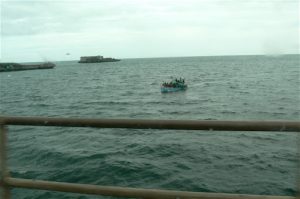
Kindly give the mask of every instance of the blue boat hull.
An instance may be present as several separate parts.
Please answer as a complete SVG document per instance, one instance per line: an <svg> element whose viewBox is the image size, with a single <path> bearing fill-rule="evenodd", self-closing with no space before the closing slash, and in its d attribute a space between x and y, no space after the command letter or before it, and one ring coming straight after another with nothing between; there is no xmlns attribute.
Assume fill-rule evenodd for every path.
<svg viewBox="0 0 300 199"><path fill-rule="evenodd" d="M183 86L185 87L161 87L161 93L165 93L174 92L183 91L187 89L187 86Z"/></svg>

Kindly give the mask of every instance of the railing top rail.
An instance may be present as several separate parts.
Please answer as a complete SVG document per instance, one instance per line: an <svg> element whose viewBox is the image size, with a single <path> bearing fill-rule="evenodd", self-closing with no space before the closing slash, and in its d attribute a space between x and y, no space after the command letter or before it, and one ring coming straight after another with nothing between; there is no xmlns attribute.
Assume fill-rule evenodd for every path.
<svg viewBox="0 0 300 199"><path fill-rule="evenodd" d="M105 186L83 184L79 184L60 182L53 182L49 181L37 180L22 179L7 177L9 178L4 179L8 186L15 187L34 189L38 189L56 191L70 192L74 193L89 194L109 196L122 197L136 198L153 199L161 198L162 199L214 199L295 199L295 197L287 196L279 196L257 195L236 194L220 193L191 192L183 191L163 190L153 189L131 188L127 187Z"/></svg>
<svg viewBox="0 0 300 199"><path fill-rule="evenodd" d="M42 126L56 126L79 127L111 128L122 128L145 129L163 129L186 130L206 130L229 131L275 131L296 132L300 132L300 121L288 121L284 120L272 121L245 121L207 120L159 120L137 119L100 119L66 118L38 117L22 117L4 116L0 116L0 123L4 125L19 125Z"/></svg>

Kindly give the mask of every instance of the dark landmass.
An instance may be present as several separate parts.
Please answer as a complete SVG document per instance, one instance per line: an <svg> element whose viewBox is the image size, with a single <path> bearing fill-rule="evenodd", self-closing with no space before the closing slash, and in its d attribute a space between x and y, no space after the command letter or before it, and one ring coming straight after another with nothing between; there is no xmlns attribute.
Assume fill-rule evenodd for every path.
<svg viewBox="0 0 300 199"><path fill-rule="evenodd" d="M35 64L27 64L9 63L0 63L0 72L17 71L26 70L43 69L51 69L55 67L55 64L50 62L45 62L47 63Z"/></svg>
<svg viewBox="0 0 300 199"><path fill-rule="evenodd" d="M110 58L105 58L102 56L82 56L81 58L80 56L80 61L77 63L94 63L109 62L115 62L120 61L120 59Z"/></svg>

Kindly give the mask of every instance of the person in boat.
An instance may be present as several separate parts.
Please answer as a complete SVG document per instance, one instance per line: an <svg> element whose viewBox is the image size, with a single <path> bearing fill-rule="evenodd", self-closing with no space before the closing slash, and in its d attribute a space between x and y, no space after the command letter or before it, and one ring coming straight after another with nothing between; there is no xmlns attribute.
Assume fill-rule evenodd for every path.
<svg viewBox="0 0 300 199"><path fill-rule="evenodd" d="M179 79L174 80L176 81L176 86L181 86L182 85L182 81L181 78Z"/></svg>
<svg viewBox="0 0 300 199"><path fill-rule="evenodd" d="M164 85L166 87L171 87L171 84L167 82L165 82Z"/></svg>
<svg viewBox="0 0 300 199"><path fill-rule="evenodd" d="M179 82L179 83L184 84L184 79L180 77Z"/></svg>

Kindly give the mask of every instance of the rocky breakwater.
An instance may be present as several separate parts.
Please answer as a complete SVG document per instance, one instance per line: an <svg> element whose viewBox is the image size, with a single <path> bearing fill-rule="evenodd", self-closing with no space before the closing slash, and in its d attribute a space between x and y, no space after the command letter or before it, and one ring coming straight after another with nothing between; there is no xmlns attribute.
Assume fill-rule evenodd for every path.
<svg viewBox="0 0 300 199"><path fill-rule="evenodd" d="M51 69L55 67L55 64L50 62L45 62L47 63L35 64L27 64L9 63L0 63L0 72L16 71L27 70L44 69Z"/></svg>

